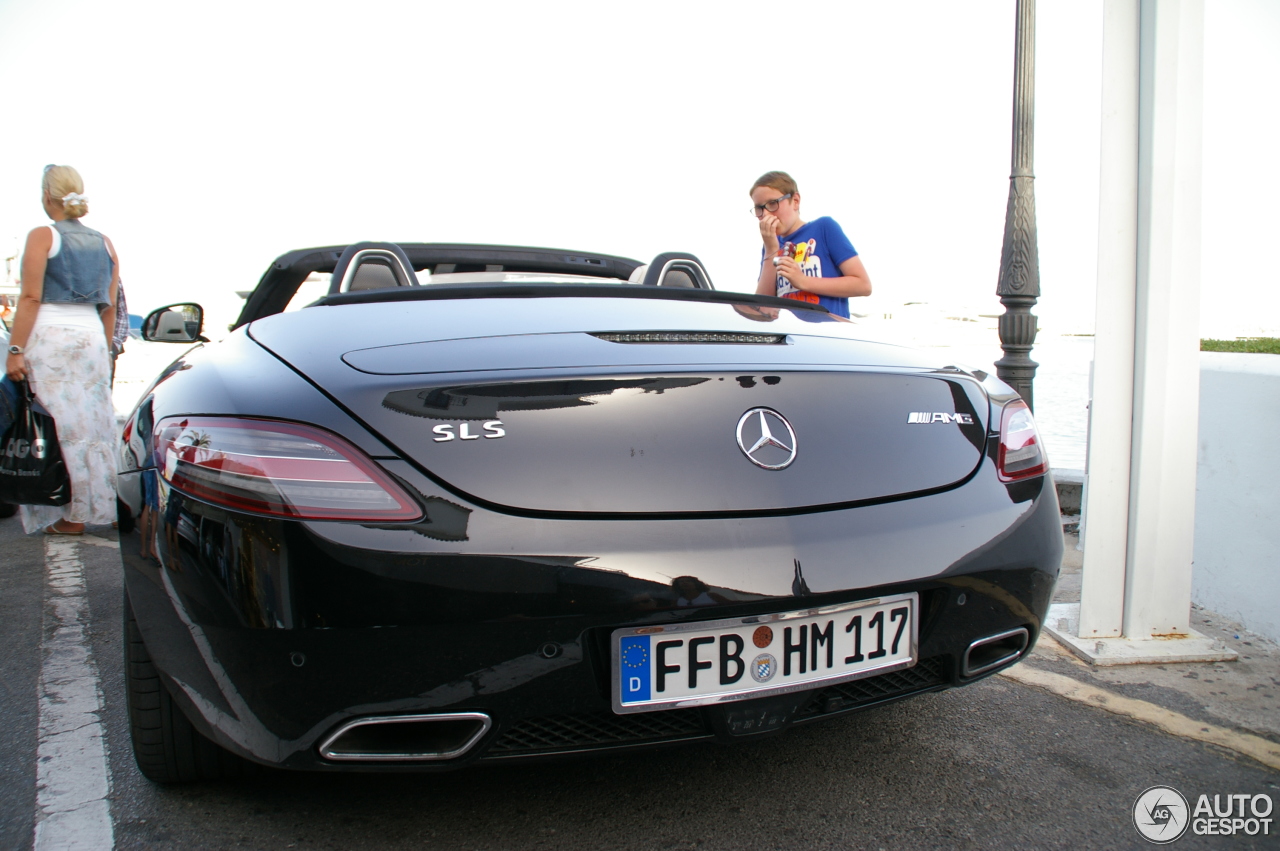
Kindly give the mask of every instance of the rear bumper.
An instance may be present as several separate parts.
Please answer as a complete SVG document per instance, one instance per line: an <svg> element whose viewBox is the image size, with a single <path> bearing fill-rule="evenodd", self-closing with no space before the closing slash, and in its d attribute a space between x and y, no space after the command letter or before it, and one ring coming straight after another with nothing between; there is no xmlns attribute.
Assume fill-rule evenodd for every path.
<svg viewBox="0 0 1280 851"><path fill-rule="evenodd" d="M153 524L164 566L140 557L138 533L121 537L127 589L148 649L179 703L200 729L225 747L260 762L298 769L441 769L487 761L541 757L714 738L733 740L745 731L732 712L753 712L774 720L767 732L970 681L961 675L965 650L977 639L1025 627L1033 646L1052 595L1063 548L1056 498L1051 486L1008 488L981 474L957 490L911 501L792 517L740 520L594 521L515 518L437 498L435 512L417 529L293 523L239 515L169 494ZM918 664L904 670L777 699L619 716L610 711L608 636L618 626L763 614L910 591L920 593ZM364 717L461 712L482 714L492 722L478 743L456 758L417 763L326 761L318 747L345 723ZM710 605L682 605L676 577L695 577L709 592ZM970 679L992 674L1011 659Z"/></svg>

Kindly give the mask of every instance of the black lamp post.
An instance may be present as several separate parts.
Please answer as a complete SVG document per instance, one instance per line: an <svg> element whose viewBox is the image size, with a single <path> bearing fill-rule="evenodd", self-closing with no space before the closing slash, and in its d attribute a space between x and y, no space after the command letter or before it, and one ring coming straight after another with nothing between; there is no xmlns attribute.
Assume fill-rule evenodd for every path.
<svg viewBox="0 0 1280 851"><path fill-rule="evenodd" d="M1005 224L1000 272L997 293L1006 310L999 320L999 335L1004 356L994 364L999 378L1016 389L1033 409L1033 381L1038 364L1028 357L1037 333L1037 317L1030 312L1040 295L1036 223L1033 183L1035 0L1017 0L1012 157L1012 170Z"/></svg>

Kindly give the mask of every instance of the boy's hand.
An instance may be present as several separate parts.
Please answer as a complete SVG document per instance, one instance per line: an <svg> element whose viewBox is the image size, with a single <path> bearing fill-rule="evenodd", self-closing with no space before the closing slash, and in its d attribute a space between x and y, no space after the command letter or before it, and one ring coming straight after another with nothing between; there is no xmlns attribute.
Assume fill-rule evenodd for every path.
<svg viewBox="0 0 1280 851"><path fill-rule="evenodd" d="M801 268L792 257L783 256L774 258L777 262L775 264L778 275L782 276L795 287L798 289L804 289L803 284L805 276Z"/></svg>
<svg viewBox="0 0 1280 851"><path fill-rule="evenodd" d="M777 235L780 223L777 217L772 214L766 212L759 220L759 224L760 232L766 248L770 254L776 253L779 243Z"/></svg>

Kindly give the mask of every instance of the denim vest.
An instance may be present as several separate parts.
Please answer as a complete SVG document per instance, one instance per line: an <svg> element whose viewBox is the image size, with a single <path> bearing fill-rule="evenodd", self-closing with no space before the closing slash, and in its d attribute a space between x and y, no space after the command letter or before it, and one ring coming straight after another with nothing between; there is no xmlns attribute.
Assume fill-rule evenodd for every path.
<svg viewBox="0 0 1280 851"><path fill-rule="evenodd" d="M42 303L109 305L113 263L102 234L74 220L66 220L52 223L61 236L61 247L58 253L47 261L44 279Z"/></svg>

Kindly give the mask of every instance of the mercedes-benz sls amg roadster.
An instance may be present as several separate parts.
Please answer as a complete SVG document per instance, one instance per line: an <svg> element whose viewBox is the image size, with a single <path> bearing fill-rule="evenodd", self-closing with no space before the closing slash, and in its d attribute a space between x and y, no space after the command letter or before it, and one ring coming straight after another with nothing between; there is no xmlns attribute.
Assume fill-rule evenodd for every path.
<svg viewBox="0 0 1280 851"><path fill-rule="evenodd" d="M710 740L743 741L911 696L970 683L1017 662L1036 642L1058 572L1063 545L1057 498L1031 411L996 377L880 340L813 304L717 290L692 254L662 254L647 264L615 256L500 246L360 243L287 253L269 266L225 339L205 343L199 305L162 307L145 320L144 337L191 344L144 394L122 429L119 478L129 708L135 757L147 778L174 781L236 775L253 763L306 770L426 770Z"/></svg>

